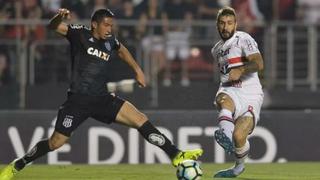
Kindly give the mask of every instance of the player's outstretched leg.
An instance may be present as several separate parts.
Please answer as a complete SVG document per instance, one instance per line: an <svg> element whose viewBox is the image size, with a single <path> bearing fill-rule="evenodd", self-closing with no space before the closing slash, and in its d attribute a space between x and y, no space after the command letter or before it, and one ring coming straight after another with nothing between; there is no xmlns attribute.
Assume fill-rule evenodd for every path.
<svg viewBox="0 0 320 180"><path fill-rule="evenodd" d="M9 180L11 179L21 170L30 162L44 155L50 151L48 140L44 140L40 141L23 157L19 159L17 159L12 162L1 172L0 176L0 180Z"/></svg>
<svg viewBox="0 0 320 180"><path fill-rule="evenodd" d="M239 176L243 171L244 173L245 167L244 162L248 155L250 149L250 145L248 141L246 141L246 143L243 147L239 148L235 148L235 153L236 161L234 166L228 169L222 170L217 172L214 176L216 178L233 178Z"/></svg>
<svg viewBox="0 0 320 180"><path fill-rule="evenodd" d="M169 139L156 128L148 121L146 121L142 126L138 128L138 130L143 137L150 143L157 146L163 150L172 160L172 165L176 167L177 166L183 161L186 160L196 160L203 154L203 150L202 149L198 149L182 151L177 148Z"/></svg>
<svg viewBox="0 0 320 180"><path fill-rule="evenodd" d="M180 151L172 160L172 165L176 167L181 163L186 160L196 160L203 154L203 150L201 149L193 149L195 150L190 150Z"/></svg>
<svg viewBox="0 0 320 180"><path fill-rule="evenodd" d="M198 159L198 157L202 155L203 151L202 149L198 149L186 151L181 151L163 134L148 120L147 116L135 108L132 104L127 101L125 101L118 113L116 117L116 122L122 124L132 127L137 129L140 134L145 140L154 145L160 148L169 156L172 161L172 165L175 166L179 165L182 161L187 159L194 160Z"/></svg>
<svg viewBox="0 0 320 180"><path fill-rule="evenodd" d="M28 164L41 157L49 152L59 148L60 147L68 140L68 137L61 134L55 131L52 136L48 139L43 140L38 142L34 147L21 158L13 161L6 167L4 169L0 174L0 180L9 180L11 179Z"/></svg>
<svg viewBox="0 0 320 180"><path fill-rule="evenodd" d="M14 167L15 161L15 160L12 162L1 171L0 176L0 180L11 180L18 172L18 170Z"/></svg>

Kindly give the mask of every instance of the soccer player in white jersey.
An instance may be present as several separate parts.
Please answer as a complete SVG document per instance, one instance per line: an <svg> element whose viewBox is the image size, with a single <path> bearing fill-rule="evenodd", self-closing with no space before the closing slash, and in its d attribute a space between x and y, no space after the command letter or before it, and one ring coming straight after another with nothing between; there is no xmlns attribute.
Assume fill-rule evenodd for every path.
<svg viewBox="0 0 320 180"><path fill-rule="evenodd" d="M250 150L250 145L247 139L248 135L252 132L259 118L260 111L263 100L263 91L257 73L263 69L263 60L255 41L249 34L240 31L236 31L237 25L236 14L233 8L227 7L220 9L217 15L217 28L221 39L212 49L212 54L214 58L218 63L220 72L220 86L215 99L215 103L219 111L218 117L219 125L219 129L214 134L217 143L223 147L226 152L235 156L235 165L228 169L217 172L213 177L222 177L231 178L240 175L244 170L244 162Z"/></svg>

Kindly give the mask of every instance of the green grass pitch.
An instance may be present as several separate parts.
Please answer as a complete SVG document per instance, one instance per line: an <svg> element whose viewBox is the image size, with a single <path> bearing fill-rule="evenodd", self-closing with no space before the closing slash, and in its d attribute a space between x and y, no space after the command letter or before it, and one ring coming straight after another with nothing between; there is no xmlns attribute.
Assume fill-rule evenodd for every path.
<svg viewBox="0 0 320 180"><path fill-rule="evenodd" d="M80 179L85 180L175 180L175 169L170 165L162 165L158 164L146 165L148 164L130 165L122 164L120 165L69 165L65 166L59 165L31 165L17 175L15 179L18 180L78 180ZM320 180L320 163L294 162L296 163L289 163L251 164L246 164L246 170L242 175L234 179L245 180ZM205 163L201 165L204 173L203 180L207 180L212 179L213 172L230 167L233 164L211 164ZM1 165L1 169L5 166Z"/></svg>

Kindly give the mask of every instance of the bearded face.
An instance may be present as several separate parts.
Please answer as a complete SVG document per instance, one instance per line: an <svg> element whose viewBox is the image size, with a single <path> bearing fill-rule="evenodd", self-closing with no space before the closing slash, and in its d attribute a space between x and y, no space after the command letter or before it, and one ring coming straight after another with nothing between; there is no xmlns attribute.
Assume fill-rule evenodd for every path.
<svg viewBox="0 0 320 180"><path fill-rule="evenodd" d="M220 35L220 36L224 41L227 40L232 37L236 30L237 25L236 21L235 16L231 15L227 15L219 17L217 24L218 31Z"/></svg>

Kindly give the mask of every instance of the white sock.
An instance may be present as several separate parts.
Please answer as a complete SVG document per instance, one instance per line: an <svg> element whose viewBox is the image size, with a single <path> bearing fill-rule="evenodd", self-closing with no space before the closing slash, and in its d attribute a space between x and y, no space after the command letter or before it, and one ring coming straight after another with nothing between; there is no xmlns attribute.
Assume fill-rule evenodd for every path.
<svg viewBox="0 0 320 180"><path fill-rule="evenodd" d="M232 141L232 139L234 128L232 113L232 112L226 109L221 109L223 110L220 110L218 117L219 124L219 128L223 131L226 136Z"/></svg>
<svg viewBox="0 0 320 180"><path fill-rule="evenodd" d="M244 146L239 148L235 148L235 154L236 160L235 167L233 169L234 174L239 175L243 170L245 166L244 164L245 160L248 156L250 148L250 144L248 140L246 140L246 142Z"/></svg>

